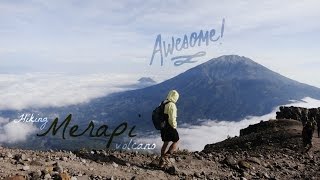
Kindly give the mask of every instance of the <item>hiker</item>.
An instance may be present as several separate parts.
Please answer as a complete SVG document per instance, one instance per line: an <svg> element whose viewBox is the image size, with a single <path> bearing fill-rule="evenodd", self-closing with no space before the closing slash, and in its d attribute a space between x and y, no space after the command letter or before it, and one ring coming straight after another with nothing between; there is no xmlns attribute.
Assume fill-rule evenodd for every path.
<svg viewBox="0 0 320 180"><path fill-rule="evenodd" d="M309 120L308 118L307 116L307 121L303 127L302 135L303 141L303 145L306 150L307 153L312 147L312 139L314 131L315 128L317 124L313 117L312 116Z"/></svg>
<svg viewBox="0 0 320 180"><path fill-rule="evenodd" d="M320 138L320 108L318 108L316 116L317 130L318 134L318 138Z"/></svg>
<svg viewBox="0 0 320 180"><path fill-rule="evenodd" d="M163 142L163 145L161 149L161 159L159 165L162 166L166 163L170 163L169 158L170 155L176 151L178 144L179 139L179 135L176 128L177 128L177 120L176 122L177 114L177 108L175 103L176 103L179 97L179 93L175 90L171 90L168 94L167 98L166 99L163 103L167 103L164 108L164 114L167 115L166 121L165 125L163 129L161 129L161 138ZM172 143L167 151L168 146L171 141Z"/></svg>
<svg viewBox="0 0 320 180"><path fill-rule="evenodd" d="M308 109L304 109L301 114L301 121L303 125L304 127L305 125L308 120L308 113L309 115Z"/></svg>

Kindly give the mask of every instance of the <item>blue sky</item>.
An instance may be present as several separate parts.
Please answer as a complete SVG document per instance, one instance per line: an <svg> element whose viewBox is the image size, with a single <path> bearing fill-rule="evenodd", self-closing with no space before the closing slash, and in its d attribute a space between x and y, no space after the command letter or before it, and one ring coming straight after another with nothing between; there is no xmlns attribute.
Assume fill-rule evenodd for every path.
<svg viewBox="0 0 320 180"><path fill-rule="evenodd" d="M319 46L320 36L319 10L320 2L315 0L301 1L295 0L245 1L186 0L158 1L142 1L138 0L118 1L73 1L55 0L47 1L33 0L29 1L19 0L0 1L0 73L62 72L83 74L90 73L113 73L140 74L162 80L178 74L196 65L218 56L228 54L236 54L248 57L265 66L286 76L315 86L320 87L319 69L320 65L320 50ZM224 36L219 43L213 43L207 46L180 51L173 55L181 55L192 54L200 50L208 53L196 63L175 67L168 58L163 67L157 65L149 66L155 40L158 34L162 35L163 40L169 41L172 36L179 37L203 30L220 28L223 17L226 20Z"/></svg>

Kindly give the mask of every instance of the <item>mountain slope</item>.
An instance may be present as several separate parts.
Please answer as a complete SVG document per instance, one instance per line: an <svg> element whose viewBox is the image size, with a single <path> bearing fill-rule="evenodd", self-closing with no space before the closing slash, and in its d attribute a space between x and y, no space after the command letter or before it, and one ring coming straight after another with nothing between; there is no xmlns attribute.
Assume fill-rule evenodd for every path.
<svg viewBox="0 0 320 180"><path fill-rule="evenodd" d="M53 118L59 114L60 118L65 118L69 113L73 114L73 118L81 126L86 126L90 120L95 120L101 123L108 123L108 127L114 127L123 122L128 122L129 125L136 125L138 130L143 131L153 131L151 119L151 115L152 111L161 101L165 99L169 90L175 89L181 94L177 104L178 108L178 118L179 124L185 123L192 124L198 123L198 119L239 120L250 115L255 115L257 116L269 113L276 106L285 104L292 100L299 100L307 96L313 98L320 99L320 89L292 80L272 71L248 58L242 56L232 55L227 55L212 59L162 83L141 89L117 93L101 98L95 99L88 103L60 108L45 108L34 112L40 113ZM6 117L6 113L2 113L1 116ZM13 114L13 112L7 112L7 114Z"/></svg>
<svg viewBox="0 0 320 180"><path fill-rule="evenodd" d="M166 97L168 90L175 89L181 94L177 104L178 108L178 115L180 123L196 123L197 119L239 120L249 115L262 115L271 111L275 106L287 103L293 99L299 100L307 96L314 98L320 98L320 89L304 84L298 82L285 77L264 67L245 57L241 57L236 55L229 55L216 58L193 68L173 78L156 85L141 89L115 94L111 96L94 100L90 104L85 105L85 109L90 109L88 106L95 110L91 113L102 111L106 114L105 118L101 116L97 119L110 119L114 121L125 120L129 122L139 123L142 126L151 126L150 119L152 110Z"/></svg>

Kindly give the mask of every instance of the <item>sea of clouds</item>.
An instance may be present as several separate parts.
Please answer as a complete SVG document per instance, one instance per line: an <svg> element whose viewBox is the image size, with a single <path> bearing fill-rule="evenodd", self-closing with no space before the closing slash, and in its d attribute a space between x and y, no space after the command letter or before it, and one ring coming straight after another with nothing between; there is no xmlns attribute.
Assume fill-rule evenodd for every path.
<svg viewBox="0 0 320 180"><path fill-rule="evenodd" d="M0 110L4 110L8 109L15 110L20 110L25 108L52 107L58 107L87 102L94 98L101 97L114 92L128 90L129 86L124 86L126 85L135 84L139 78L139 75L115 74L87 74L77 75L58 73L27 73L25 74L0 74Z"/></svg>

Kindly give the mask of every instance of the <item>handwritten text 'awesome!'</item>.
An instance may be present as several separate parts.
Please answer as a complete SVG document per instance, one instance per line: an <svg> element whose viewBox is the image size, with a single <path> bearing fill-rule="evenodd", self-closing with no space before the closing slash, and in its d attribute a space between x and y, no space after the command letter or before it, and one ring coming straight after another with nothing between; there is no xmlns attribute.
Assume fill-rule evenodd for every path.
<svg viewBox="0 0 320 180"><path fill-rule="evenodd" d="M198 33L194 32L189 35L191 36L184 35L183 38L176 38L172 37L171 39L171 43L166 43L166 41L162 41L162 37L161 34L157 35L155 42L153 51L150 63L150 65L152 65L155 59L156 55L160 56L161 65L162 67L164 62L163 58L174 54L174 51L179 51L197 46L202 46L204 43L207 47L208 46L210 41L215 42L222 38L224 33L224 29L225 19L223 19L222 22L220 33L217 33L216 29L211 29L210 31L206 31L200 30L200 32ZM193 63L197 61L192 61L193 58L200 57L206 55L206 52L202 51L199 52L191 55L189 55L172 57L170 61L175 61L174 64L175 66L179 66L185 63Z"/></svg>

